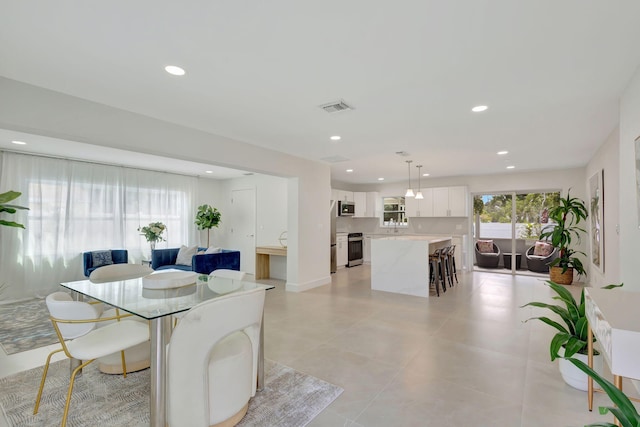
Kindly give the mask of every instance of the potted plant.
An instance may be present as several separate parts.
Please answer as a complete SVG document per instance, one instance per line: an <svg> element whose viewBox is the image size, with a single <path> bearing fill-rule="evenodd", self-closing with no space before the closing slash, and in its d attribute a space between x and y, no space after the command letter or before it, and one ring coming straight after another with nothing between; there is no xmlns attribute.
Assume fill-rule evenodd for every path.
<svg viewBox="0 0 640 427"><path fill-rule="evenodd" d="M207 247L209 247L210 239L210 229L214 227L218 227L221 220L221 213L215 208L207 204L198 207L196 215L195 223L199 230L207 230Z"/></svg>
<svg viewBox="0 0 640 427"><path fill-rule="evenodd" d="M522 306L521 308L530 306L548 309L560 317L562 324L547 317L533 317L526 320L539 320L559 330L550 342L550 356L552 361L560 357L559 368L564 381L570 386L583 391L587 391L587 376L575 368L571 363L564 359L573 356L587 362L587 328L588 322L585 312L585 306L584 289L581 293L580 304L578 304L569 291L562 286L550 280L546 284L557 294L552 299L560 301L565 305L556 305L539 302L531 302ZM602 367L602 357L594 349L594 366ZM613 284L603 288L610 289L622 286Z"/></svg>
<svg viewBox="0 0 640 427"><path fill-rule="evenodd" d="M578 226L582 220L586 220L588 213L583 200L576 198L571 198L569 190L566 198L560 197L558 205L549 211L549 218L556 222L545 227L540 235L540 240L549 240L552 245L558 249L559 255L555 260L550 263L550 279L557 283L568 285L572 284L574 271L580 275L587 275L581 260L575 256L578 254L586 255L582 252L574 250L571 246L573 239L580 241L580 233L585 233L584 229Z"/></svg>
<svg viewBox="0 0 640 427"><path fill-rule="evenodd" d="M22 193L14 191L9 191L0 194L0 213L4 212L10 214L15 214L17 210L28 210L29 208L21 206L6 204L9 202L19 197ZM8 221L0 219L0 225L4 226L13 227L25 228L23 224L17 223L12 221Z"/></svg>
<svg viewBox="0 0 640 427"><path fill-rule="evenodd" d="M166 240L162 236L163 232L166 230L166 226L161 222L151 222L148 226L140 227L137 230L141 232L141 234L150 244L151 250L155 249L155 246L158 241L162 241Z"/></svg>
<svg viewBox="0 0 640 427"><path fill-rule="evenodd" d="M640 427L640 415L633 404L623 391L619 389L613 384L601 376L582 361L574 358L568 358L567 360L594 380L604 391L615 405L615 407L599 407L600 413L604 415L608 412L612 413L620 423L621 427ZM590 424L584 427L616 427L616 424L606 422Z"/></svg>

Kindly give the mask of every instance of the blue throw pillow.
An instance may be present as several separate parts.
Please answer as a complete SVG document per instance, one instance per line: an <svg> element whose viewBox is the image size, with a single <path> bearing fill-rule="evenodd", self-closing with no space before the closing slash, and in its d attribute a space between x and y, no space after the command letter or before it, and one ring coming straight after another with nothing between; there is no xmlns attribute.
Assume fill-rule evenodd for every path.
<svg viewBox="0 0 640 427"><path fill-rule="evenodd" d="M111 251L96 251L92 253L92 262L93 268L101 267L102 266L114 264L113 263Z"/></svg>

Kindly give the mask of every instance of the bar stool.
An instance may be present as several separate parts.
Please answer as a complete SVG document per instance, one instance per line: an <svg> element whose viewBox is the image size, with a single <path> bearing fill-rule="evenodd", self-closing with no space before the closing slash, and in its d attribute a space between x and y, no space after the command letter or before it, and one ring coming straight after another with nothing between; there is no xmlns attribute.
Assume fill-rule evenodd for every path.
<svg viewBox="0 0 640 427"><path fill-rule="evenodd" d="M435 289L438 297L440 296L439 289L439 284L442 288L443 292L446 292L446 284L442 280L442 275L441 250L437 249L434 253L430 254L429 253L430 272L430 284L434 284Z"/></svg>
<svg viewBox="0 0 640 427"><path fill-rule="evenodd" d="M457 272L455 260L455 253L456 245L451 245L448 253L449 261L449 265L451 269L452 274L455 279L456 284L460 283L459 282L457 278Z"/></svg>
<svg viewBox="0 0 640 427"><path fill-rule="evenodd" d="M440 250L441 264L442 276L442 280L445 285L448 280L449 284L449 288L453 286L452 271L450 264L450 260L448 254L450 250L450 246L446 246Z"/></svg>

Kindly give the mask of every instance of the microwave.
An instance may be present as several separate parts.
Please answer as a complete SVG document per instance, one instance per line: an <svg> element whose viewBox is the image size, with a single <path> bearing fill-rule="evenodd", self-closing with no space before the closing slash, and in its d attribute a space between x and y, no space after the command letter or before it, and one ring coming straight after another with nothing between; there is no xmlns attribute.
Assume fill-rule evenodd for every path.
<svg viewBox="0 0 640 427"><path fill-rule="evenodd" d="M355 213L355 206L354 202L346 201L339 201L338 204L338 215L341 216L353 216Z"/></svg>

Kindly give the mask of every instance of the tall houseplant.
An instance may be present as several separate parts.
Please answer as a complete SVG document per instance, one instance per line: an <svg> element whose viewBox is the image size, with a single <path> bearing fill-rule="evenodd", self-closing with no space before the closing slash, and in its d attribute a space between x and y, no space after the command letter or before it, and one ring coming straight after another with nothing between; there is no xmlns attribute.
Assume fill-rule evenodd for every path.
<svg viewBox="0 0 640 427"><path fill-rule="evenodd" d="M22 193L14 191L9 191L0 194L0 213L15 214L19 210L28 210L29 208L21 206L8 204L7 203L18 198ZM7 221L0 218L0 225L5 226L12 227L25 228L24 225L13 221Z"/></svg>
<svg viewBox="0 0 640 427"><path fill-rule="evenodd" d="M551 281L547 281L548 286L555 292L554 300L561 301L564 305L555 305L536 301L525 304L521 308L529 306L548 309L560 317L561 323L544 316L530 318L525 321L538 320L558 330L550 343L550 356L552 361L560 357L570 358L575 355L580 358L586 360L588 343L587 330L588 322L585 311L585 303L584 290L582 290L579 305L567 288ZM565 382L575 388L586 391L586 375L581 375L574 370L570 368L570 364L567 360L560 358L559 368ZM612 284L603 288L610 289L622 286L622 284L618 285ZM597 363L601 365L601 357Z"/></svg>
<svg viewBox="0 0 640 427"><path fill-rule="evenodd" d="M210 229L214 227L218 227L221 220L221 213L215 208L207 204L198 207L195 220L195 224L199 230L207 230L207 247L209 247L210 241Z"/></svg>
<svg viewBox="0 0 640 427"><path fill-rule="evenodd" d="M615 405L615 407L599 407L600 413L603 415L610 411L618 420L622 427L640 427L640 415L633 404L629 399L624 392L620 390L613 384L601 376L582 361L574 358L569 358L567 360L594 380L604 391ZM605 422L590 424L584 427L616 427L616 424Z"/></svg>
<svg viewBox="0 0 640 427"><path fill-rule="evenodd" d="M559 257L550 263L550 276L551 280L557 283L568 285L572 283L574 270L580 275L587 275L581 260L576 256L577 254L586 255L582 252L574 250L571 246L574 240L580 242L580 234L586 231L578 225L582 220L586 220L588 213L583 200L570 197L570 190L565 198L560 197L558 205L550 210L549 216L554 222L543 229L539 239L544 240L550 240L550 242L559 252Z"/></svg>

